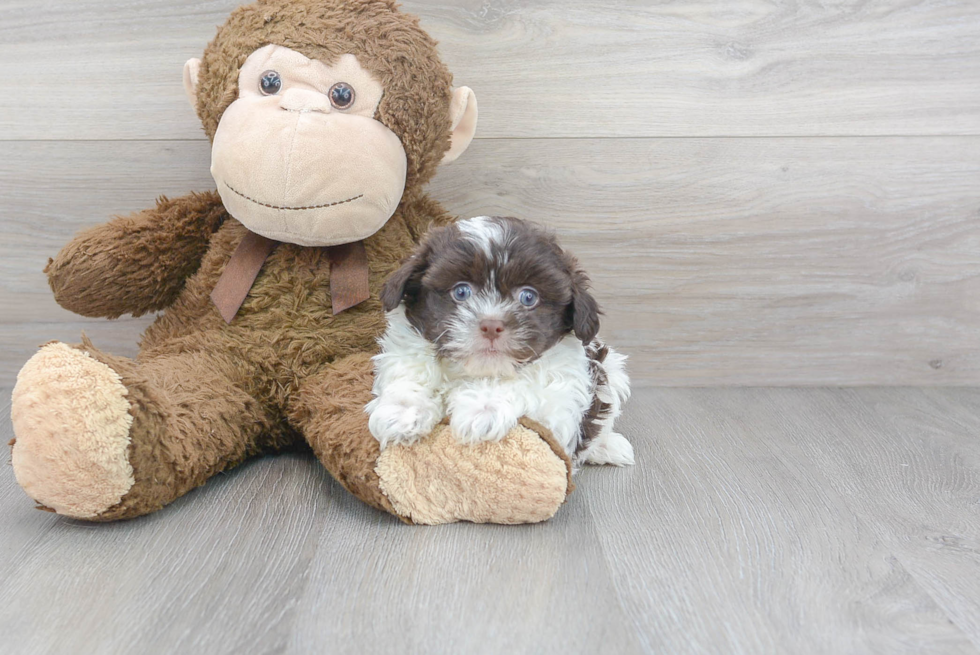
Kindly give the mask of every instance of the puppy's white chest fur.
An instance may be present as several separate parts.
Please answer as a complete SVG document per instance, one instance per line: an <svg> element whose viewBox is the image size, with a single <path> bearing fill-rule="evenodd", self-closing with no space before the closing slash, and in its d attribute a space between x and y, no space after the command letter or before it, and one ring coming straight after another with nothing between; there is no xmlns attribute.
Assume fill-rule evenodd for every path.
<svg viewBox="0 0 980 655"><path fill-rule="evenodd" d="M418 333L408 322L402 306L388 313L389 328L380 342L383 351L375 357L376 371L374 387L375 399L366 407L370 417L369 428L383 446L393 442L410 442L427 433L448 414L455 437L464 443L501 439L525 416L546 426L566 451L573 454L581 431L583 418L592 400L588 357L582 344L572 335L564 338L534 361L518 368L507 376L475 377L459 362L438 358L434 345Z"/></svg>
<svg viewBox="0 0 980 655"><path fill-rule="evenodd" d="M454 362L449 363L442 392L456 437L464 442L500 439L525 416L549 428L558 442L569 453L573 453L581 431L582 421L591 401L590 385L591 381L585 349L574 336L569 335L543 353L540 358L517 369L512 375L504 377L470 377Z"/></svg>

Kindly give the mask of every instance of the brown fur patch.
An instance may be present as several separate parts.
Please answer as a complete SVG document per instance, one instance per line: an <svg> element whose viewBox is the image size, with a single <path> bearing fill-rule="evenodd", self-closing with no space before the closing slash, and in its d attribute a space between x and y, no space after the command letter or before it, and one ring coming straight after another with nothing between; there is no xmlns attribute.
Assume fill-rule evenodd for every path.
<svg viewBox="0 0 980 655"><path fill-rule="evenodd" d="M583 419L580 441L576 449L576 455L585 451L599 434L602 427L602 421L608 420L612 408L610 404L601 400L599 390L608 385L608 377L602 365L608 353L608 347L597 339L591 342L586 349L586 353L589 359L589 367L591 378L591 389L592 403Z"/></svg>

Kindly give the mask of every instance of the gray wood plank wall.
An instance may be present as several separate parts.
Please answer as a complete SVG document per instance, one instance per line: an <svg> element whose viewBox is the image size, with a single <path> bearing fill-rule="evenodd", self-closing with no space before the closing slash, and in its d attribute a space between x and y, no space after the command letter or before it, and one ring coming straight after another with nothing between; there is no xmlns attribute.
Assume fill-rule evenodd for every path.
<svg viewBox="0 0 980 655"><path fill-rule="evenodd" d="M478 140L459 162L439 173L431 192L458 214L507 213L553 224L592 273L606 314L604 333L633 357L633 374L641 384L676 385L980 384L980 2L927 0L811 2L649 2L432 0L404 4L438 40L458 83L474 87L482 108ZM156 196L212 187L206 142L180 87L181 64L201 51L236 2L229 0L6 0L0 3L0 59L6 72L0 100L0 379L9 381L37 344L51 339L76 340L82 329L106 350L131 355L146 319L103 322L75 317L54 305L41 271L48 257L82 227L149 205Z"/></svg>

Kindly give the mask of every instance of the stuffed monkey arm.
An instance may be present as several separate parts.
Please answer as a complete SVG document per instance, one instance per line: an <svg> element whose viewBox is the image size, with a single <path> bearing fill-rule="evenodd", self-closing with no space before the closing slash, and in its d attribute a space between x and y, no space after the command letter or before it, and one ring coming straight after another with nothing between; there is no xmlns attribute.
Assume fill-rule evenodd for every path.
<svg viewBox="0 0 980 655"><path fill-rule="evenodd" d="M155 208L116 218L80 233L49 262L45 270L56 300L63 307L84 316L115 318L128 313L136 316L165 308L173 302L183 287L185 280L197 270L212 235L227 215L217 192L195 193L174 199L160 198Z"/></svg>

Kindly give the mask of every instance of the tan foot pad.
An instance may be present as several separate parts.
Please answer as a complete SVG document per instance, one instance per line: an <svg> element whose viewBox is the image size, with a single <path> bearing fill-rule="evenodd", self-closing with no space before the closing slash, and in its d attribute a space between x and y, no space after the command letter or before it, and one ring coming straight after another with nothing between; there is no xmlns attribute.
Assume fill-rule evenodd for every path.
<svg viewBox="0 0 980 655"><path fill-rule="evenodd" d="M514 524L539 522L551 518L565 500L569 484L568 465L539 434L522 425L516 427L502 441L471 445L460 444L453 437L448 425L442 423L425 439L411 446L393 445L386 448L379 457L376 470L380 478L380 486L397 512L417 523L430 525L462 521Z"/></svg>
<svg viewBox="0 0 980 655"><path fill-rule="evenodd" d="M133 469L128 459L129 435L132 423L126 389L116 371L87 354L62 343L52 343L45 346L27 362L18 375L12 398L11 414L16 440L13 447L12 462L17 481L34 500L64 515L76 518L92 518L119 502L134 484Z"/></svg>

